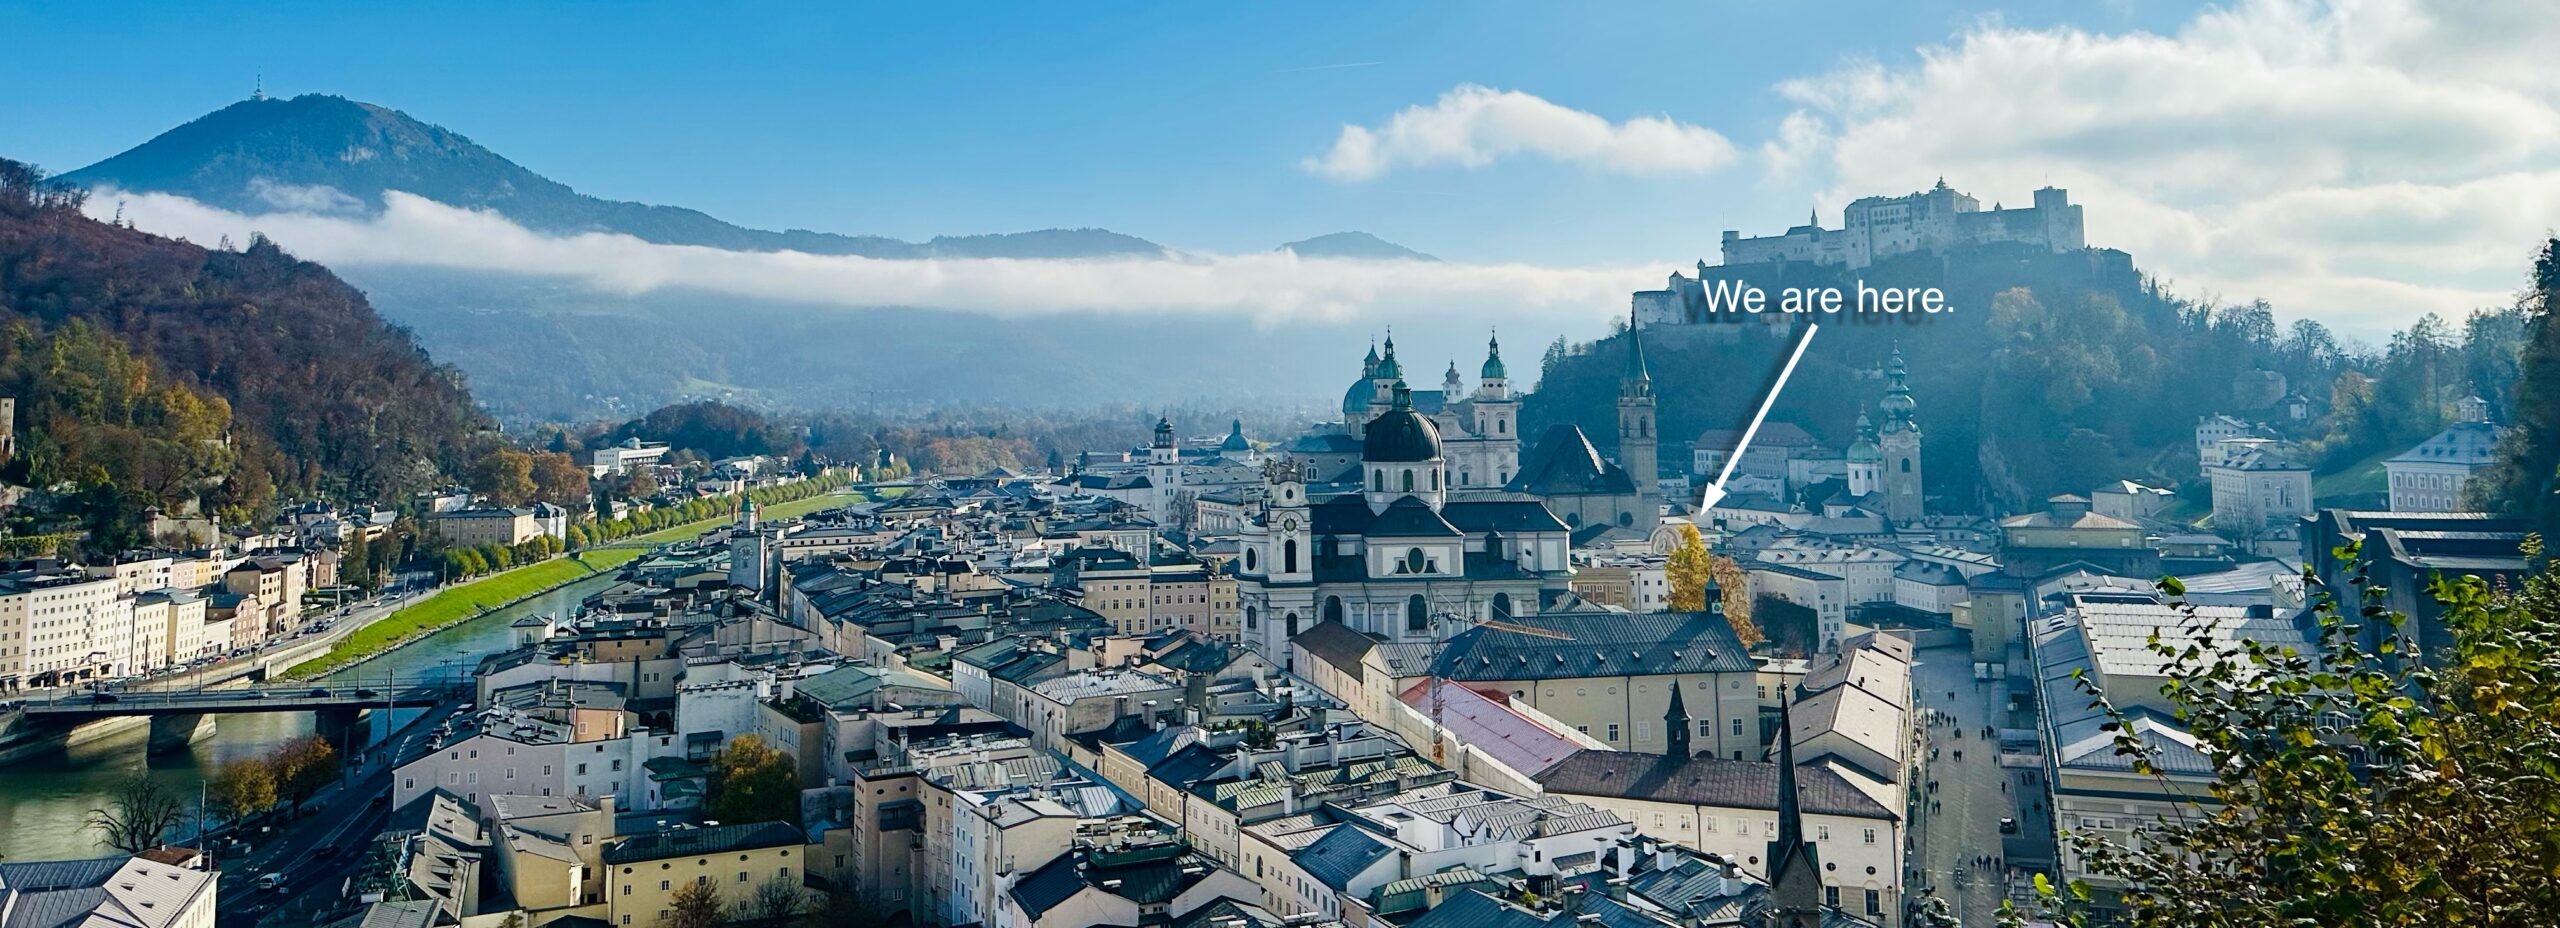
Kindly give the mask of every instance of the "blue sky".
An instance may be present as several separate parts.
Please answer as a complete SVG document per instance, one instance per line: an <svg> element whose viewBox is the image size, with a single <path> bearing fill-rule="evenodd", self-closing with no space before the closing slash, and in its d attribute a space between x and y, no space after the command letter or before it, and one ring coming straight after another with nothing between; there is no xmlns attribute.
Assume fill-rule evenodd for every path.
<svg viewBox="0 0 2560 928"><path fill-rule="evenodd" d="M2281 318L2311 316L2374 340L2420 316L2509 304L2536 245L2560 215L2560 19L2547 0L2264 0L1981 3L1959 2L756 5L733 10L690 4L19 4L2 1L0 155L72 170L244 96L260 71L271 94L329 92L387 105L459 131L530 168L597 196L690 206L745 225L910 237L1098 225L1214 259L1204 267L1087 270L1002 288L990 268L819 266L519 240L419 204L374 223L209 214L189 203L135 202L145 228L201 239L294 227L286 246L325 262L437 260L574 277L616 292L675 284L854 305L887 292L913 305L1023 312L1081 308L1374 318L1495 303L1599 325L1670 268L1715 255L1719 231L1776 232L1818 206L1830 226L1849 198L1921 190L1940 177L1985 202L2017 204L2045 183L2070 189L2094 245L2123 248L2182 294L2235 302L2268 298ZM1456 262L1442 272L1376 273L1248 260L1287 240L1357 228Z"/></svg>
<svg viewBox="0 0 2560 928"><path fill-rule="evenodd" d="M1374 124L1468 82L1532 94L1615 121L1653 114L1712 129L1748 149L1769 135L1788 108L1771 85L1859 60L1900 64L1989 16L2020 27L2172 28L2185 5L2056 3L1317 4L783 4L715 14L703 4L326 4L280 0L257 4L0 4L15 41L0 78L19 90L0 102L0 152L62 171L90 163L246 94L259 71L270 93L330 92L383 104L460 131L528 167L596 195L696 207L745 225L915 236L1099 225L1184 248L1236 252L1339 229L1363 229L1454 260L1568 262L1710 256L1716 228L1794 222L1812 201L1812 182L1767 185L1749 168L1702 176L1626 176L1537 161L1418 168L1359 184L1323 179L1300 168L1348 123ZM1914 164L1906 188L1926 186L1934 170Z"/></svg>

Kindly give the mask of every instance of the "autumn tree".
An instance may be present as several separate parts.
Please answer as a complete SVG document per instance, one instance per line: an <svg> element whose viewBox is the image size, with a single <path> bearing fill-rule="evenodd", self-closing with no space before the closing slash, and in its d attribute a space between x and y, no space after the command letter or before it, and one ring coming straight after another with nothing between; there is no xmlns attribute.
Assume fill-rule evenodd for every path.
<svg viewBox="0 0 2560 928"><path fill-rule="evenodd" d="M243 817L272 809L279 800L278 782L272 764L264 757L246 757L227 762L220 767L210 787L210 799L219 807L236 817Z"/></svg>
<svg viewBox="0 0 2560 928"><path fill-rule="evenodd" d="M294 739L278 747L273 754L270 763L275 772L279 788L292 803L300 803L337 779L342 766L342 759L328 739L313 735Z"/></svg>
<svg viewBox="0 0 2560 928"><path fill-rule="evenodd" d="M1717 585L1724 616L1744 645L1754 645L1762 639L1759 630L1752 624L1747 581L1737 563L1710 553L1699 529L1693 524L1681 524L1678 530L1678 541L1670 554L1666 573L1671 592L1670 605L1673 610L1687 612L1707 611L1706 590L1711 582Z"/></svg>
<svg viewBox="0 0 2560 928"><path fill-rule="evenodd" d="M177 796L146 774L136 774L120 783L106 807L90 809L86 816L86 827L100 832L102 843L122 853L133 854L159 845L161 836L183 820L185 808Z"/></svg>
<svg viewBox="0 0 2560 928"><path fill-rule="evenodd" d="M568 509L583 508L590 496L590 485L587 471L566 452L542 452L531 456L531 477L535 485L534 498Z"/></svg>
<svg viewBox="0 0 2560 928"><path fill-rule="evenodd" d="M534 477L534 461L531 455L513 448L497 447L482 455L473 465L469 481L473 489L501 506L521 506L533 500L539 489Z"/></svg>
<svg viewBox="0 0 2560 928"><path fill-rule="evenodd" d="M697 879L677 887L670 898L670 910L666 923L671 928L717 928L728 923L723 911L723 903L718 889L706 879Z"/></svg>
<svg viewBox="0 0 2560 928"><path fill-rule="evenodd" d="M706 798L714 819L726 822L747 823L777 821L798 824L800 817L800 791L793 759L754 734L734 738L713 760Z"/></svg>
<svg viewBox="0 0 2560 928"><path fill-rule="evenodd" d="M2307 653L2229 636L2192 608L2178 626L2155 631L2147 645L2168 668L2161 691L2194 741L2166 748L2202 758L2212 769L2204 794L2174 817L2137 824L2130 838L2072 831L2065 839L2089 870L2124 882L2116 919L2135 928L2263 925L2550 926L2560 911L2560 794L2552 776L2560 750L2560 578L2546 571L2517 590L2496 591L2476 577L2438 578L2429 587L2450 645L2418 655L2405 651L2419 635L2386 606L2388 594L2359 571L2348 590L2313 589L2315 642ZM2138 775L2158 777L2159 750L2084 677L2078 686L2109 721L2115 752ZM2040 883L2046 913L2065 923L2086 924L2087 885ZM2180 598L2184 587L2168 578L2163 591ZM2194 795L2162 781L2164 795ZM2359 553L2351 545L2337 553L2351 563Z"/></svg>

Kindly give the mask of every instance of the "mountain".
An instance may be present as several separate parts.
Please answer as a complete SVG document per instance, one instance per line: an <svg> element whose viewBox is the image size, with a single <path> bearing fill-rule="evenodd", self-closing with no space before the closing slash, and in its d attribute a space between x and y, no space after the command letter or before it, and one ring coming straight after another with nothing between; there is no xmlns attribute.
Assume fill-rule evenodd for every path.
<svg viewBox="0 0 2560 928"><path fill-rule="evenodd" d="M286 99L261 97L232 104L58 180L77 185L176 194L234 211L253 213L287 210L369 212L381 209L383 192L396 189L454 206L490 209L534 230L558 234L598 231L625 233L650 242L754 251L787 250L884 258L965 257L1060 258L1163 256L1165 248L1138 238L1098 229L1050 230L998 235L945 236L920 244L882 236L849 235L796 229L779 232L744 228L691 209L595 198L524 168L457 133L385 107L335 96L312 94Z"/></svg>
<svg viewBox="0 0 2560 928"><path fill-rule="evenodd" d="M1434 257L1379 238L1369 233L1357 231L1347 231L1322 235L1281 245L1278 250L1293 252L1299 256L1387 260L1406 260L1439 261Z"/></svg>
<svg viewBox="0 0 2560 928"><path fill-rule="evenodd" d="M7 479L33 486L73 485L117 525L92 524L93 540L130 532L145 507L184 510L200 504L233 520L258 515L281 491L387 503L454 475L489 420L475 405L458 372L434 364L407 331L383 321L360 293L320 266L293 258L261 237L244 250L209 249L87 218L71 189L50 187L28 166L0 158L0 393L17 398L18 455L7 464Z"/></svg>

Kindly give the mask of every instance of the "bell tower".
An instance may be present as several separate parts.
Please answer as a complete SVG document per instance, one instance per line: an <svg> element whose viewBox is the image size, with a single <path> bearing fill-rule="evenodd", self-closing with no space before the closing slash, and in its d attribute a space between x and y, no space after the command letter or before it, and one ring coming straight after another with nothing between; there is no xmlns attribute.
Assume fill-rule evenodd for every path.
<svg viewBox="0 0 2560 928"><path fill-rule="evenodd" d="M1659 478L1657 463L1656 402L1636 318L1632 310L1629 316L1628 351L1618 404L1618 422L1621 466L1631 475L1639 498L1650 500L1658 495L1657 482Z"/></svg>
<svg viewBox="0 0 2560 928"><path fill-rule="evenodd" d="M1880 480L1885 497L1885 518L1894 523L1916 523L1925 517L1924 490L1921 456L1922 434L1915 421L1916 402L1907 381L1907 367L1897 347L1887 365L1887 392L1878 405L1883 419L1877 443L1883 470Z"/></svg>

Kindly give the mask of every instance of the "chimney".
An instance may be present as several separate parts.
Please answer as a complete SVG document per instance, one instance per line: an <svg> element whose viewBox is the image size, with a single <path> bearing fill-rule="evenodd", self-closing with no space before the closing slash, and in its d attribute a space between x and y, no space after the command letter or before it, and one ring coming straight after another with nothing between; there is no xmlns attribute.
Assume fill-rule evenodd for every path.
<svg viewBox="0 0 2560 928"><path fill-rule="evenodd" d="M1158 701L1153 699L1143 700L1142 704L1144 715L1144 721L1148 730L1153 731L1160 730L1160 719L1158 715Z"/></svg>

